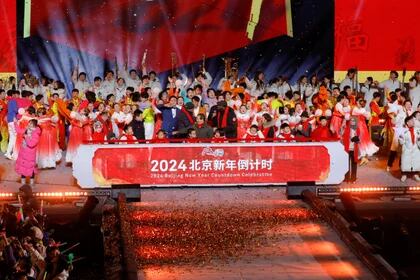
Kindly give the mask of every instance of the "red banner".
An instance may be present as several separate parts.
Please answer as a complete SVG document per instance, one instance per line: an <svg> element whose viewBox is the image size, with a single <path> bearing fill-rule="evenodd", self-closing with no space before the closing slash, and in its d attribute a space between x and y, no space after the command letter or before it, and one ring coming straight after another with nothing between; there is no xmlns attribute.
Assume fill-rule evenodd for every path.
<svg viewBox="0 0 420 280"><path fill-rule="evenodd" d="M170 54L174 51L177 55L177 66L179 66L201 60L203 54L210 57L232 50L279 36L287 34L287 28L285 0L257 1L244 1L220 0L216 1L198 0L129 1L125 0L83 1L79 0L64 0L60 1L42 0L33 0L33 5L31 23L31 36L38 36L51 41L73 47L79 50L113 61L116 56L119 62L123 62L128 59L129 65L141 65L142 56L145 49L148 49L148 66L160 72L171 68ZM255 14L255 34L250 38L247 34L251 19L251 13Z"/></svg>
<svg viewBox="0 0 420 280"><path fill-rule="evenodd" d="M408 70L419 70L420 62L420 57L418 49L420 44L420 38L418 28L418 0L394 1L371 0L367 1L351 0L336 0L335 5L335 71L345 71L350 68L355 67L362 71L388 71L392 69L399 70L403 69L404 67Z"/></svg>
<svg viewBox="0 0 420 280"><path fill-rule="evenodd" d="M254 146L248 146L178 147L150 147L124 148L120 146L116 148L98 148L94 153L92 161L95 180L102 185L121 184L164 185L231 185L266 184L278 184L296 181L312 181L316 182L323 181L329 176L330 168L330 158L327 147L321 146Z"/></svg>
<svg viewBox="0 0 420 280"><path fill-rule="evenodd" d="M2 27L0 33L1 40L0 41L0 73L12 73L16 72L16 0L0 0L0 26Z"/></svg>

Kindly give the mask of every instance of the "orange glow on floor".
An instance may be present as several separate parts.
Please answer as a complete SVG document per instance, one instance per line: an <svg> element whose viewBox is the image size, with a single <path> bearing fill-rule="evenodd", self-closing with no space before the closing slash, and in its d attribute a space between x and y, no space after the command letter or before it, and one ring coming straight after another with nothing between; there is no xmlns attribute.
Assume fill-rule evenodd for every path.
<svg viewBox="0 0 420 280"><path fill-rule="evenodd" d="M344 261L332 261L330 262L325 262L321 263L322 266L331 277L336 278L356 278L360 276L360 273L357 268L354 267L350 262Z"/></svg>
<svg viewBox="0 0 420 280"><path fill-rule="evenodd" d="M303 255L310 253L310 255L311 255L315 257L322 256L334 256L339 255L342 253L340 251L334 243L328 241L318 240L316 241L306 241L301 243L293 244L291 246L291 250L292 250L294 254Z"/></svg>
<svg viewBox="0 0 420 280"><path fill-rule="evenodd" d="M149 267L143 270L143 279L149 280L196 280L219 279L302 279L306 280L325 279L356 279L360 278L369 279L373 279L368 277L363 277L358 269L349 262L336 260L338 261L329 261L318 264L314 263L307 263L303 264L298 262L279 263L278 265L262 267L257 265L242 263L237 264L232 267L221 264L217 267L202 266L179 266Z"/></svg>
<svg viewBox="0 0 420 280"><path fill-rule="evenodd" d="M297 224L289 225L282 225L281 228L282 233L291 235L298 234L303 237L316 237L321 236L325 232L324 231L320 225L312 223L303 223L305 222Z"/></svg>

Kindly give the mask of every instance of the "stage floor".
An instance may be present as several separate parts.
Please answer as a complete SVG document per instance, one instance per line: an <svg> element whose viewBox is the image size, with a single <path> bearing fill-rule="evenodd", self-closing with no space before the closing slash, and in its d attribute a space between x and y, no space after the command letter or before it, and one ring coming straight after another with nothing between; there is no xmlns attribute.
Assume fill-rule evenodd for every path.
<svg viewBox="0 0 420 280"><path fill-rule="evenodd" d="M286 200L284 188L246 188L242 189L234 188L210 189L161 189L147 190L142 194L142 203L135 203L130 205L133 209L134 216L139 215L138 221L132 222L133 237L137 245L134 249L140 256L152 258L157 256L157 261L148 265L139 266L138 279L164 280L169 279L202 279L336 279L376 279L371 273L346 246L329 226L317 218L309 218L305 215L297 211L311 211L306 204L298 200ZM165 241L165 247L155 246L150 248L150 244L155 244L147 234L143 242L141 238L142 227L150 231L151 226L143 217L153 217L158 214L156 233L159 241L161 229L168 229L168 225L178 224L180 218L179 213L171 216L161 212L173 213L171 209L186 209L187 215L189 210L196 214L197 209L212 216L211 212L219 207L223 209L231 207L236 211L244 211L243 220L253 219L247 213L254 213L255 209L271 209L275 212L282 213L282 219L286 219L273 227L260 225L269 241L256 245L248 245L246 252L237 256L220 260L214 258L209 262L173 264L170 259L164 264L159 264L159 251L165 253L165 248L175 246L179 243L176 237L171 237L169 241ZM190 230L187 226L179 229L181 231ZM214 248L210 240L206 245ZM180 234L177 230L175 236ZM241 220L236 222L241 225Z"/></svg>
<svg viewBox="0 0 420 280"><path fill-rule="evenodd" d="M358 179L356 183L352 184L343 183L339 186L415 186L420 184L409 178L404 184L399 180L400 172L397 167L398 163L396 162L392 171L390 172L386 172L386 158L379 158L381 159L371 161L366 165L358 168ZM40 170L35 179L36 187L36 191L54 191L58 192L69 191L75 191L81 189L72 175L72 168L63 162L61 162L56 169ZM0 156L0 191L7 192L16 192L21 185L19 177L14 170L14 161L7 160L4 156Z"/></svg>

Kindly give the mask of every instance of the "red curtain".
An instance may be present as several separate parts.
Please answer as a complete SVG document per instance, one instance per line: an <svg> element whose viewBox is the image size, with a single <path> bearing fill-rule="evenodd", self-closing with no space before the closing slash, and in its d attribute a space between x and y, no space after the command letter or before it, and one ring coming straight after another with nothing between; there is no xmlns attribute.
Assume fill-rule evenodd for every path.
<svg viewBox="0 0 420 280"><path fill-rule="evenodd" d="M0 40L0 73L12 73L16 72L16 0L0 0Z"/></svg>
<svg viewBox="0 0 420 280"><path fill-rule="evenodd" d="M344 71L349 68L356 67L362 71L388 71L392 69L399 70L405 68L408 70L420 70L420 31L418 23L419 17L418 0L412 0L401 1L393 0L384 1L380 0L335 0L335 71Z"/></svg>

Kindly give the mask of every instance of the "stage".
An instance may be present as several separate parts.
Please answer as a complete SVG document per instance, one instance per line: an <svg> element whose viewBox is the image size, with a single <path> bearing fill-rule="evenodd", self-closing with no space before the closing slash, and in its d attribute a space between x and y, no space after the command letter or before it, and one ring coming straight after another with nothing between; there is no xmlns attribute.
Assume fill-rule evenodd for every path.
<svg viewBox="0 0 420 280"><path fill-rule="evenodd" d="M353 184L343 183L338 186L345 187L388 186L416 186L420 184L409 178L406 182L402 183L399 179L400 177L400 173L398 169L397 162L395 162L394 167L390 172L386 172L386 159L382 157L377 160L372 160L366 165L358 168L358 180ZM35 190L39 192L53 191L56 192L72 192L80 190L77 182L72 175L72 170L71 166L66 166L65 162L61 162L56 169L40 170L39 171L35 178ZM14 161L11 161L2 156L0 158L0 187L2 192L16 192L21 185L19 177L14 170ZM144 192L145 196L148 192Z"/></svg>

